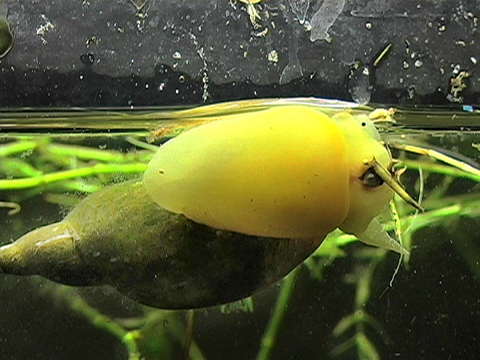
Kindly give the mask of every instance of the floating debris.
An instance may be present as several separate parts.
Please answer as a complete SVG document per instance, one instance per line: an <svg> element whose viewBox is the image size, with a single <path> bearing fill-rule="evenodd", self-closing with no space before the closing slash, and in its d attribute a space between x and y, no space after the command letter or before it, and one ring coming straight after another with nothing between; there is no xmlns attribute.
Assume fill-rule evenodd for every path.
<svg viewBox="0 0 480 360"><path fill-rule="evenodd" d="M260 28L261 26L258 21L260 21L261 17L258 11L254 5L261 2L261 0L238 0L243 3L247 6L246 10L250 18L251 25L255 28Z"/></svg>
<svg viewBox="0 0 480 360"><path fill-rule="evenodd" d="M130 2L134 5L137 10L137 11L141 11L145 6L147 4L148 0L130 0Z"/></svg>
<svg viewBox="0 0 480 360"><path fill-rule="evenodd" d="M467 88L466 80L470 77L470 73L467 71L459 71L457 75L456 67L453 72L453 76L450 80L450 91L448 95L447 94L447 99L451 102L459 103L463 102L463 98L461 95L462 91Z"/></svg>
<svg viewBox="0 0 480 360"><path fill-rule="evenodd" d="M299 78L303 76L303 72L298 56L298 41L295 35L292 35L288 49L288 55L289 61L283 70L279 80L280 85L286 84L290 82L295 79Z"/></svg>
<svg viewBox="0 0 480 360"><path fill-rule="evenodd" d="M350 68L350 73L348 79L348 90L351 95L353 100L357 103L362 104L366 104L370 101L372 88L370 75L371 73L369 66L362 64L359 60Z"/></svg>
<svg viewBox="0 0 480 360"><path fill-rule="evenodd" d="M310 4L310 0L289 0L289 3L293 13L294 13L298 20L301 25L305 24L306 14L307 12Z"/></svg>
<svg viewBox="0 0 480 360"><path fill-rule="evenodd" d="M268 59L270 62L277 63L278 61L278 52L275 50L273 50L268 53Z"/></svg>
<svg viewBox="0 0 480 360"><path fill-rule="evenodd" d="M9 210L7 214L10 216L17 214L21 211L21 206L17 203L12 202L8 202L0 201L0 208L9 208L12 210Z"/></svg>
<svg viewBox="0 0 480 360"><path fill-rule="evenodd" d="M393 45L392 43L388 43L378 55L373 62L373 66L376 67L378 67L386 58L389 55Z"/></svg>
<svg viewBox="0 0 480 360"><path fill-rule="evenodd" d="M345 5L345 0L325 0L320 8L313 16L311 20L311 24L312 28L311 31L310 40L313 42L317 40L324 40L329 41L330 37L328 31L335 22L338 17L341 13Z"/></svg>
<svg viewBox="0 0 480 360"><path fill-rule="evenodd" d="M44 37L47 33L55 29L55 25L43 14L40 16L44 23L41 25L36 29L36 34L40 36L43 44L47 44L47 40Z"/></svg>

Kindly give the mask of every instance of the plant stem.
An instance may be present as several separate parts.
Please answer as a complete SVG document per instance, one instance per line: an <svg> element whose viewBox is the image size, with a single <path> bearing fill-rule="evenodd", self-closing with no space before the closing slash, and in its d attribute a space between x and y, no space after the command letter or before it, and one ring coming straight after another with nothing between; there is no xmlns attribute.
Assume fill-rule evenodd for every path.
<svg viewBox="0 0 480 360"><path fill-rule="evenodd" d="M59 181L81 177L86 177L100 174L115 173L138 173L143 172L147 169L147 164L141 163L136 163L132 164L98 164L93 166L57 172L29 178L0 180L0 190L13 190L30 188L48 184Z"/></svg>
<svg viewBox="0 0 480 360"><path fill-rule="evenodd" d="M131 153L126 154L119 152L108 150L104 150L72 145L56 144L49 144L45 149L45 151L52 155L59 156L76 157L85 160L94 160L111 163L126 163L134 161L148 161L152 156L154 154L149 152Z"/></svg>
<svg viewBox="0 0 480 360"><path fill-rule="evenodd" d="M186 333L186 329L180 324L177 318L173 318L170 322L169 328L169 332L176 338L179 343L184 344L185 340ZM189 355L191 360L206 360L202 353L196 341L192 338L190 346Z"/></svg>
<svg viewBox="0 0 480 360"><path fill-rule="evenodd" d="M262 338L260 350L257 356L257 360L265 360L269 359L275 343L280 327L282 321L285 315L293 290L297 276L298 270L294 270L286 277L282 285L280 293L277 298L277 301L272 315L266 330Z"/></svg>
<svg viewBox="0 0 480 360"><path fill-rule="evenodd" d="M37 142L33 141L27 141L19 140L21 141L17 141L3 145L0 146L0 157L5 157L16 154L35 149L36 145L37 147Z"/></svg>
<svg viewBox="0 0 480 360"><path fill-rule="evenodd" d="M93 325L97 327L105 330L119 339L124 344L128 351L129 355L129 360L140 360L140 355L134 333L128 331L108 317L100 313L99 311L92 307L84 300L75 294L69 289L65 287L62 287L61 292L63 297L68 303L71 309L82 315L84 317Z"/></svg>
<svg viewBox="0 0 480 360"><path fill-rule="evenodd" d="M423 161L405 159L400 162L409 169L414 169L416 170L421 169L428 172L433 173L460 178L464 178L472 180L480 183L480 176L476 173L470 172L451 166L444 165L442 164Z"/></svg>

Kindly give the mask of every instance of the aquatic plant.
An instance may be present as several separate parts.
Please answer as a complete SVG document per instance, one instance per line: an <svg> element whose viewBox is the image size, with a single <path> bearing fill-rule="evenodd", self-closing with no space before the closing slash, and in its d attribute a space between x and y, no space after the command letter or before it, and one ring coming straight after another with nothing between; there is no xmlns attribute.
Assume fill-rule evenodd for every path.
<svg viewBox="0 0 480 360"><path fill-rule="evenodd" d="M7 234L26 230L21 218L16 221L16 217L27 211L28 199L41 195L45 202L59 204L68 209L80 199L75 192L87 193L95 192L107 184L121 181L136 176L144 171L153 152L144 149L152 145L139 142L139 138L129 138L127 145L120 143L120 149L114 149L119 138L110 139L98 138L76 139L77 145L65 144L62 138L48 135L34 137L12 136L0 146L0 174L1 206L9 213L8 219L17 224L6 227L5 240L15 236ZM296 289L296 284L301 272L307 270L309 275L321 281L323 273L338 259L346 256L346 251L355 253L355 270L352 276L347 276L346 281L355 285L356 291L352 313L343 316L331 331L334 337L331 356L339 356L353 348L359 358L379 359L376 333L380 335L380 340L388 342L388 337L382 327L382 320L377 320L369 314L367 307L371 297L375 272L387 259L387 252L380 249L357 249L353 246L348 246L356 241L353 236L335 233L299 268L286 277L282 284L268 324L264 331L257 359L270 359ZM182 318L185 313L175 313L143 308L139 316L123 319L111 318L84 300L78 291L72 288L44 283L45 292L65 303L73 310L83 316L94 325L112 334L124 344L131 359L147 358L169 358L169 343L188 344L188 356L193 359L206 359L195 340L192 313L188 312L191 322L184 323ZM429 177L437 176L435 187L424 188L422 205L427 211L423 213L412 214L410 209L397 201L395 208L396 218L384 224L385 228L398 233L406 247L411 249L413 235L426 228L434 226L447 227L448 222L462 217L479 218L480 202L476 193L455 192L451 188L456 179L470 179L469 188L473 189L480 179L475 172L467 171L467 166L453 167L431 162L427 157L406 155L399 149L397 155L411 172L407 185L419 189L421 183L428 182ZM221 308L224 313L258 311L258 300ZM479 256L467 252L462 253L474 272L479 270L475 263ZM422 169L422 178L415 176L417 170ZM368 331L369 327L374 329L374 334ZM103 148L103 143L108 143L108 148ZM343 340L350 333L350 339ZM426 155L436 155L431 151ZM408 266L408 258L403 262Z"/></svg>

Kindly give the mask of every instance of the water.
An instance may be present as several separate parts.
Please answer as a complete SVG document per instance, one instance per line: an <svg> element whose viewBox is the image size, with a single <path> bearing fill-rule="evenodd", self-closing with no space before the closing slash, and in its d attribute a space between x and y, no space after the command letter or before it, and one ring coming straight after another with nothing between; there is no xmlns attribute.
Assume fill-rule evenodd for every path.
<svg viewBox="0 0 480 360"><path fill-rule="evenodd" d="M426 212L413 218L414 210L397 201L403 243L412 248L412 256L402 262L397 273L398 255L353 242L349 237L333 237L284 281L259 292L247 301L195 311L166 311L143 307L109 287L66 287L39 277L4 275L0 276L0 359L126 359L140 353L147 359L183 359L185 342L191 339L191 359L278 359L379 358L386 359L439 358L474 358L478 350L480 247L478 243L480 203L477 174L463 172L429 158L393 149L393 153L410 168L402 178L407 190L417 198L420 192ZM136 111L121 109L92 111L60 110L54 111L31 110L3 113L0 122L0 244L9 243L32 229L59 221L84 197L112 183L119 183L140 177L157 146L167 139L206 119L188 120L145 109ZM411 144L448 153L464 164L476 166L479 159L480 136L477 124L480 118L476 113L428 109L403 110L396 113L397 127L384 134L385 141L400 144ZM207 264L211 259L197 259Z"/></svg>

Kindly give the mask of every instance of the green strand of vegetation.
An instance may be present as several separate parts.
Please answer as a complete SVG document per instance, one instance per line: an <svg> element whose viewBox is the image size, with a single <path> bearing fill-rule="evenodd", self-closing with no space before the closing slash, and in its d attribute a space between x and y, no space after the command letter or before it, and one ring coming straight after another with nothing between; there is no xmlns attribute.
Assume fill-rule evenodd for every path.
<svg viewBox="0 0 480 360"><path fill-rule="evenodd" d="M175 337L177 341L183 344L185 337L185 328L178 323L178 318L174 318L169 325L169 332ZM191 360L206 360L201 350L195 340L192 340L190 347L189 356Z"/></svg>
<svg viewBox="0 0 480 360"><path fill-rule="evenodd" d="M143 173L147 168L147 164L143 163L136 163L132 164L98 164L93 166L57 172L29 178L15 179L6 179L0 180L0 190L12 190L25 189L44 185L64 180L72 179L80 177L88 177L101 174L118 173Z"/></svg>
<svg viewBox="0 0 480 360"><path fill-rule="evenodd" d="M37 146L37 142L33 141L29 141L22 140L18 141L17 141L0 146L0 157L5 157L21 153L28 151L32 151Z"/></svg>
<svg viewBox="0 0 480 360"><path fill-rule="evenodd" d="M110 163L128 163L136 161L145 162L149 161L154 154L149 152L127 153L127 154L115 151L90 148L86 147L60 144L50 144L46 147L45 151L53 155L58 155L70 157L75 157L84 160L93 160Z"/></svg>
<svg viewBox="0 0 480 360"><path fill-rule="evenodd" d="M387 252L382 249L376 249L370 254L374 255L370 259L368 264L363 270L358 273L352 274L349 276L355 279L356 285L355 309L353 313L344 317L338 322L333 331L333 336L338 337L346 333L349 329L354 328L355 334L350 338L331 350L330 355L333 357L337 357L343 354L350 349L356 347L358 359L378 360L380 357L373 342L369 339L366 332L365 325L371 326L382 338L385 343L389 343L389 339L380 323L366 313L365 307L370 298L372 278L375 269L382 260Z"/></svg>
<svg viewBox="0 0 480 360"><path fill-rule="evenodd" d="M7 175L9 177L17 178L22 177L30 177L39 176L43 174L43 172L34 168L34 167L25 161L15 158L5 158L0 161L0 172Z"/></svg>
<svg viewBox="0 0 480 360"><path fill-rule="evenodd" d="M412 160L405 159L401 161L401 164L405 166L409 169L416 170L421 169L427 172L445 175L459 178L463 178L472 180L480 183L480 177L475 173L465 171L458 168L446 165L424 161Z"/></svg>
<svg viewBox="0 0 480 360"><path fill-rule="evenodd" d="M257 356L257 360L265 360L269 359L275 344L276 339L281 326L281 323L284 317L293 292L294 285L297 277L298 270L296 269L285 278L281 288L280 294L278 295L275 307L266 330L262 338L260 350Z"/></svg>
<svg viewBox="0 0 480 360"><path fill-rule="evenodd" d="M127 348L129 355L129 360L140 360L140 355L134 334L134 333L128 331L108 317L102 314L79 296L73 293L69 293L63 296L69 303L71 309L79 313L86 318L89 322L97 327L105 330L119 339Z"/></svg>

